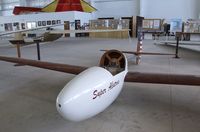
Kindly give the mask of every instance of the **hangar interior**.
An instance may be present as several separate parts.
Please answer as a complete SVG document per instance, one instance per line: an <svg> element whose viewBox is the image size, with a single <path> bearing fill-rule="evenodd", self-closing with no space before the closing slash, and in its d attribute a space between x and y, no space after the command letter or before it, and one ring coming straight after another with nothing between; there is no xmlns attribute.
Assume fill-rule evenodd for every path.
<svg viewBox="0 0 200 132"><path fill-rule="evenodd" d="M200 128L200 88L199 84L200 72L200 63L199 59L200 49L200 7L199 9L200 1L196 0L170 0L166 1L154 0L86 0L87 3L94 7L96 11L89 13L82 11L42 12L26 13L14 15L13 10L17 6L43 8L55 0L0 0L0 105L0 131L17 132L36 132L40 131L57 132L156 132L199 132ZM127 68L128 72L162 74L166 76L166 82L170 80L170 74L191 75L197 80L191 80L191 78L184 78L180 83L189 85L160 84L156 83L124 82L121 91L115 100L105 109L96 114L90 118L77 122L67 120L62 117L63 115L58 112L57 97L64 87L69 86L77 75L69 74L52 70L46 70L52 68L42 68L32 67L27 64L20 64L24 58L30 60L36 60L34 63L45 62L49 62L73 65L87 67L99 66L101 57L105 52L99 50L110 50L112 49L137 53L123 54L127 60ZM95 91L91 92L91 98L96 98L96 104L90 106L88 111L83 114L89 116L95 109L103 107L104 103L99 101L105 98L104 102L110 101L109 92L104 89L97 93ZM57 34L57 32L63 36L56 40L46 41L42 40L39 36L44 32L47 26L52 29L47 33ZM94 71L93 79L88 76L82 78L90 81L82 85L80 89L89 87L94 83L95 78L99 77L99 80L104 80L99 86L103 85L108 79ZM84 99L82 101L74 103L71 107L75 111L73 116L79 116L79 112L84 111L85 107L92 102ZM23 44L11 44L11 40L15 39L17 33L22 30L31 30L31 32L23 31ZM114 89L121 81L108 83L109 88ZM16 63L5 62L4 57L13 57ZM75 1L69 0L67 1L62 1L62 5L70 5ZM71 102L83 94L84 92L72 97ZM149 80L156 82L161 79L157 77ZM40 53L40 60L38 60L38 53ZM197 85L191 84L190 81L196 83ZM173 80L171 79L172 83L179 80ZM170 54L168 55L156 55L158 54ZM148 55L142 54L144 51ZM73 73L73 67L70 72ZM142 79L148 78L144 76Z"/></svg>

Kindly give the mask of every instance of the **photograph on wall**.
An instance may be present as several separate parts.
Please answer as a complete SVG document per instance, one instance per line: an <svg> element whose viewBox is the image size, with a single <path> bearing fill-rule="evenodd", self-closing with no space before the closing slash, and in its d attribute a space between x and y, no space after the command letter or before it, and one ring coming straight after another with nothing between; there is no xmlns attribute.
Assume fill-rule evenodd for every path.
<svg viewBox="0 0 200 132"><path fill-rule="evenodd" d="M161 20L154 20L153 28L156 29L160 29Z"/></svg>
<svg viewBox="0 0 200 132"><path fill-rule="evenodd" d="M42 21L38 21L38 26L42 26Z"/></svg>
<svg viewBox="0 0 200 132"><path fill-rule="evenodd" d="M25 23L21 23L21 27L22 29L26 29Z"/></svg>
<svg viewBox="0 0 200 132"><path fill-rule="evenodd" d="M51 25L51 21L49 21L51 20L47 21L47 25Z"/></svg>
<svg viewBox="0 0 200 132"><path fill-rule="evenodd" d="M57 20L57 24L61 24L61 20Z"/></svg>
<svg viewBox="0 0 200 132"><path fill-rule="evenodd" d="M149 20L149 28L153 29L154 27L154 20Z"/></svg>
<svg viewBox="0 0 200 132"><path fill-rule="evenodd" d="M55 25L56 24L56 20L52 20L52 25Z"/></svg>
<svg viewBox="0 0 200 132"><path fill-rule="evenodd" d="M46 21L42 21L42 26L46 26Z"/></svg>
<svg viewBox="0 0 200 132"><path fill-rule="evenodd" d="M143 20L143 23L142 28L147 28L145 29L150 28L150 21L148 20Z"/></svg>
<svg viewBox="0 0 200 132"><path fill-rule="evenodd" d="M19 22L16 22L14 23L13 24L14 31L20 30Z"/></svg>
<svg viewBox="0 0 200 132"><path fill-rule="evenodd" d="M171 19L170 26L170 32L182 32L182 19Z"/></svg>
<svg viewBox="0 0 200 132"><path fill-rule="evenodd" d="M28 29L32 29L37 27L37 23L35 21L31 21L26 23Z"/></svg>
<svg viewBox="0 0 200 132"><path fill-rule="evenodd" d="M6 23L4 24L5 30L6 31L13 31L13 28L12 23Z"/></svg>

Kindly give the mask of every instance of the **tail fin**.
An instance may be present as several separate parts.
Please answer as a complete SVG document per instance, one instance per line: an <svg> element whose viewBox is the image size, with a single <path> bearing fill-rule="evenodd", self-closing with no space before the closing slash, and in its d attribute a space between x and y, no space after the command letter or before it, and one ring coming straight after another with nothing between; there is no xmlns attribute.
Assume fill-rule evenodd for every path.
<svg viewBox="0 0 200 132"><path fill-rule="evenodd" d="M46 6L41 10L44 12L55 12L70 11L75 11L90 12L96 11L97 10L88 3L83 0L56 0Z"/></svg>

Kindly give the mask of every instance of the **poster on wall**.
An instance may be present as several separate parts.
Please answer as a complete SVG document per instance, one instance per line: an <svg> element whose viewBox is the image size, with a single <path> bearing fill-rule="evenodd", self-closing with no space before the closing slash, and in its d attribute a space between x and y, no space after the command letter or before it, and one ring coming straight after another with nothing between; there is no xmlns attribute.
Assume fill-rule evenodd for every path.
<svg viewBox="0 0 200 132"><path fill-rule="evenodd" d="M149 26L152 30L154 27L153 28L154 22L154 20L149 20L149 24L150 24Z"/></svg>
<svg viewBox="0 0 200 132"><path fill-rule="evenodd" d="M154 20L154 24L153 28L156 29L160 29L161 20Z"/></svg>
<svg viewBox="0 0 200 132"><path fill-rule="evenodd" d="M25 23L21 23L21 27L22 29L26 29Z"/></svg>
<svg viewBox="0 0 200 132"><path fill-rule="evenodd" d="M19 22L15 22L14 24L13 22L13 27L14 31L20 30Z"/></svg>
<svg viewBox="0 0 200 132"><path fill-rule="evenodd" d="M161 19L144 19L143 22L143 27L142 25L143 29L150 30L160 30L161 28Z"/></svg>
<svg viewBox="0 0 200 132"><path fill-rule="evenodd" d="M12 23L6 23L4 24L5 30L6 31L13 31L13 28Z"/></svg>
<svg viewBox="0 0 200 132"><path fill-rule="evenodd" d="M173 33L178 32L182 32L182 19L171 19L170 26L170 32L175 32Z"/></svg>
<svg viewBox="0 0 200 132"><path fill-rule="evenodd" d="M143 23L142 27L145 28L150 28L150 21L148 20L143 20Z"/></svg>

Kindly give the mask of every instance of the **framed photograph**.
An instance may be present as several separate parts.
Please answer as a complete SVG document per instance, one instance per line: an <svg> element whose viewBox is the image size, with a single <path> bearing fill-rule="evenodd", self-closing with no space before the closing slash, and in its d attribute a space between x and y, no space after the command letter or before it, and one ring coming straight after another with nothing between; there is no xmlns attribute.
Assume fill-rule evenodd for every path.
<svg viewBox="0 0 200 132"><path fill-rule="evenodd" d="M47 25L51 25L51 21L49 21L51 20L47 21Z"/></svg>
<svg viewBox="0 0 200 132"><path fill-rule="evenodd" d="M148 30L160 30L161 28L161 19L145 19L143 20L143 24L142 28Z"/></svg>
<svg viewBox="0 0 200 132"><path fill-rule="evenodd" d="M20 30L20 27L19 22L17 22L13 23L14 32L15 31Z"/></svg>
<svg viewBox="0 0 200 132"><path fill-rule="evenodd" d="M21 23L21 27L22 29L26 29L25 23Z"/></svg>
<svg viewBox="0 0 200 132"><path fill-rule="evenodd" d="M153 29L154 27L154 20L149 20L149 28Z"/></svg>
<svg viewBox="0 0 200 132"><path fill-rule="evenodd" d="M46 21L42 21L42 26L46 26Z"/></svg>
<svg viewBox="0 0 200 132"><path fill-rule="evenodd" d="M52 20L52 25L55 25L56 24L56 20Z"/></svg>
<svg viewBox="0 0 200 132"><path fill-rule="evenodd" d="M182 19L171 19L170 26L170 32L182 32Z"/></svg>
<svg viewBox="0 0 200 132"><path fill-rule="evenodd" d="M142 28L146 28L146 29L150 28L150 22L151 21L147 20L144 19L143 21Z"/></svg>
<svg viewBox="0 0 200 132"><path fill-rule="evenodd" d="M38 26L42 26L42 21L38 21Z"/></svg>
<svg viewBox="0 0 200 132"><path fill-rule="evenodd" d="M35 21L30 21L26 23L28 29L32 29L37 27L37 22Z"/></svg>
<svg viewBox="0 0 200 132"><path fill-rule="evenodd" d="M12 23L6 23L4 24L5 30L6 31L13 31L13 27Z"/></svg>
<svg viewBox="0 0 200 132"><path fill-rule="evenodd" d="M161 24L161 20L154 20L153 27L155 29L160 29L161 25L159 24Z"/></svg>
<svg viewBox="0 0 200 132"><path fill-rule="evenodd" d="M57 20L57 24L61 24L61 20Z"/></svg>

